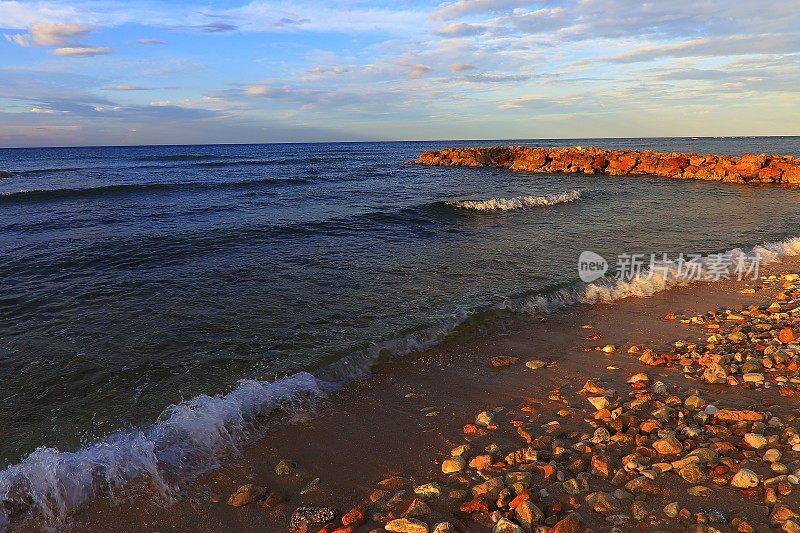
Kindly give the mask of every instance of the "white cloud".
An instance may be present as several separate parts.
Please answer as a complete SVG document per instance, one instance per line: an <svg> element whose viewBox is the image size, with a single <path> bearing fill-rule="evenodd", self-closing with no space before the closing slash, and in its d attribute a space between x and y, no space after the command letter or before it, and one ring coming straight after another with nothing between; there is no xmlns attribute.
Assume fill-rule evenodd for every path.
<svg viewBox="0 0 800 533"><path fill-rule="evenodd" d="M4 35L7 40L23 47L33 46L44 47L50 47L63 46L72 42L77 38L86 35L92 31L91 27L83 24L67 23L36 23L29 26L27 35L20 34L10 35Z"/></svg>
<svg viewBox="0 0 800 533"><path fill-rule="evenodd" d="M468 15L491 13L506 9L511 9L526 3L521 0L459 0L453 3L448 4L434 12L430 17L435 20L451 20L461 18Z"/></svg>
<svg viewBox="0 0 800 533"><path fill-rule="evenodd" d="M107 87L106 90L117 91L123 91L121 92L130 91L144 91L153 90L150 88L141 86L129 85L117 85L115 86Z"/></svg>
<svg viewBox="0 0 800 533"><path fill-rule="evenodd" d="M162 45L166 44L165 41L153 38L141 38L136 41L137 44L147 46L151 46Z"/></svg>
<svg viewBox="0 0 800 533"><path fill-rule="evenodd" d="M450 65L450 70L454 72L462 72L470 70L473 70L477 68L475 65L462 63L455 63Z"/></svg>
<svg viewBox="0 0 800 533"><path fill-rule="evenodd" d="M487 30L487 26L478 24L456 23L450 23L433 30L433 34L449 37L459 37L477 35L483 33Z"/></svg>
<svg viewBox="0 0 800 533"><path fill-rule="evenodd" d="M422 64L417 64L412 67L408 75L412 79L418 79L433 70L430 66Z"/></svg>
<svg viewBox="0 0 800 533"><path fill-rule="evenodd" d="M105 55L111 53L111 49L106 47L63 47L55 49L51 52L53 55L67 57L88 57L100 55Z"/></svg>
<svg viewBox="0 0 800 533"><path fill-rule="evenodd" d="M666 57L699 57L786 53L796 52L800 47L800 34L782 34L778 35L740 35L721 37L709 37L687 40L682 42L659 45L645 45L612 57L612 61L622 63L645 61Z"/></svg>

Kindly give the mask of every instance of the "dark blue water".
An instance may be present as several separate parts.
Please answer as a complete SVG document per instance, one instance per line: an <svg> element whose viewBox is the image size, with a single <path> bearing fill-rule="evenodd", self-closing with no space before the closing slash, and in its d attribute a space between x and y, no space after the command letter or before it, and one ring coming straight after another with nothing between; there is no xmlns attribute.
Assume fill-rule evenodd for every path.
<svg viewBox="0 0 800 533"><path fill-rule="evenodd" d="M793 238L800 215L800 191L640 177L523 174L491 169L432 168L401 164L426 150L459 145L509 144L485 141L33 149L0 149L0 170L9 173L0 183L0 462L13 465L41 445L66 451L88 446L115 431L150 427L167 406L200 396L229 392L241 378L269 381L301 371L326 369L326 378L360 370L357 363L330 368L331 363L375 345L401 351L418 345L471 310L553 290L577 281L576 260L587 249L612 256L624 252L712 252ZM763 152L800 155L799 138L739 138L735 139L668 139L512 141L529 145L574 145L717 153ZM469 210L451 202L525 196L556 198L566 192L573 200L500 211Z"/></svg>

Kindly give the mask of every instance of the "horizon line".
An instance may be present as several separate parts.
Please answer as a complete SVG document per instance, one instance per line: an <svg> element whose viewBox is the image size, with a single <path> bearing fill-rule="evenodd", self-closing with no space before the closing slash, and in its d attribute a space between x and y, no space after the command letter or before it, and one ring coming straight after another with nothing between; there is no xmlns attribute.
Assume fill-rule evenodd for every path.
<svg viewBox="0 0 800 533"><path fill-rule="evenodd" d="M725 136L703 135L675 135L671 136L650 136L634 137L622 136L600 137L554 137L522 138L446 139L410 139L376 140L324 141L284 141L262 142L229 142L207 143L150 143L146 144L74 145L28 146L0 146L0 150L34 149L91 148L130 148L196 146L239 146L282 145L325 144L358 144L399 143L466 142L498 142L521 141L544 141L551 140L555 141L576 140L613 140L636 139L648 140L657 139L686 139L690 140L711 139L771 138L796 138L800 135L729 135Z"/></svg>

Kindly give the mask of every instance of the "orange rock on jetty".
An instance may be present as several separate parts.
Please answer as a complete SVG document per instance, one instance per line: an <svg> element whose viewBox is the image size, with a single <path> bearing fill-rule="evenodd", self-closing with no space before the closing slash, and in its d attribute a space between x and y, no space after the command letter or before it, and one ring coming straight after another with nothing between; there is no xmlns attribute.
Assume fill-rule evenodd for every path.
<svg viewBox="0 0 800 533"><path fill-rule="evenodd" d="M604 150L592 147L586 148L576 147L532 148L519 146L451 149L423 152L415 163L431 166L492 167L505 168L510 170L543 173L571 173L625 175L650 175L680 179L693 179L739 183L800 185L800 159L787 155L745 154L740 157L728 155L661 153L649 151Z"/></svg>

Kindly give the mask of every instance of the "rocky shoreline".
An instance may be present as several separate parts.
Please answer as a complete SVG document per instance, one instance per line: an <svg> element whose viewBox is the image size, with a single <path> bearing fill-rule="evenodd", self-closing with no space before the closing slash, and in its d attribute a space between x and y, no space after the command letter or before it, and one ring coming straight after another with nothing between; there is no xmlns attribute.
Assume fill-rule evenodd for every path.
<svg viewBox="0 0 800 533"><path fill-rule="evenodd" d="M534 148L518 146L502 147L457 148L422 152L415 163L430 166L495 167L518 171L541 173L570 173L624 175L650 175L669 178L728 182L732 183L800 185L800 159L789 155L745 154L741 156L685 153L659 153L648 150L640 151L608 150L592 147L572 147Z"/></svg>
<svg viewBox="0 0 800 533"><path fill-rule="evenodd" d="M210 533L223 530L328 533L567 532L678 531L709 532L800 531L800 374L800 277L796 260L752 283L728 281L673 289L652 297L581 307L562 313L508 322L446 341L442 346L376 369L374 376L341 391L314 419L298 427L276 428L269 437L194 485L189 498L168 508L145 499L123 505L97 501L79 518L74 532L188 530Z"/></svg>
<svg viewBox="0 0 800 533"><path fill-rule="evenodd" d="M683 379L760 391L762 408L730 408L708 391L684 390L664 373L635 372L627 378L627 390L615 390L590 377L576 397L566 397L558 388L551 390L547 400L561 405L556 418L543 424L534 405L481 411L463 427L463 441L441 460L441 477L419 484L395 475L379 481L368 499L335 520L335 509L300 508L293 514L290 532L308 531L307 526L317 523L325 533L352 533L365 524L370 532L429 533L490 530L494 533L568 533L587 531L587 514L604 519L609 530L716 531L724 529L745 533L774 529L799 533L800 439L796 409L784 413L773 403L772 396L793 398L798 394L800 359L800 274L767 277L762 287L773 286L779 290L771 303L716 310L693 316L666 315L663 319L701 328L711 334L702 342L678 339L668 352L634 344L623 351L647 367L680 368ZM511 356L496 356L487 361L490 367L512 372L515 367L546 373L555 362L535 359L523 363ZM447 500L452 514L445 520L433 523L432 501ZM689 505L676 499L672 487L679 482L696 501L705 501L707 505ZM584 418L588 431L565 430L563 419ZM587 346L589 351L612 355L619 351L615 345ZM600 341L604 336L586 324L587 340ZM722 504L723 495L739 498L736 508ZM760 520L739 511L749 507L758 511Z"/></svg>

